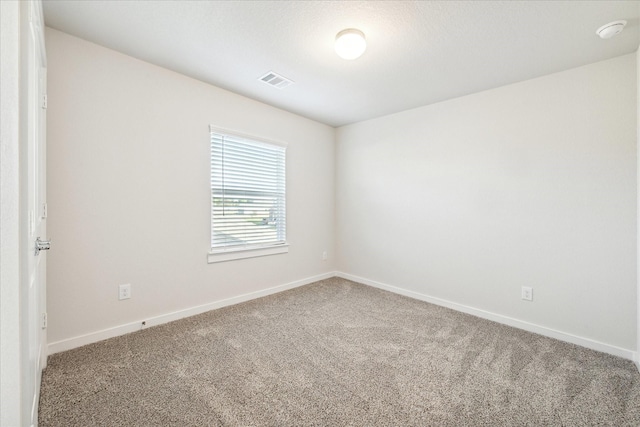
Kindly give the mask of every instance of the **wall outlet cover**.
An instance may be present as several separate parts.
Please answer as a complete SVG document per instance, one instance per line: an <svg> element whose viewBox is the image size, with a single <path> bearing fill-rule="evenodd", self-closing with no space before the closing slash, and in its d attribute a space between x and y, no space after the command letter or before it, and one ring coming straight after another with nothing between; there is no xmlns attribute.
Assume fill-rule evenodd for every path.
<svg viewBox="0 0 640 427"><path fill-rule="evenodd" d="M120 285L119 286L119 300L130 299L131 297L131 285L129 284L122 284Z"/></svg>
<svg viewBox="0 0 640 427"><path fill-rule="evenodd" d="M530 287L523 286L521 292L521 299L524 300L528 301L532 301L533 293L533 289Z"/></svg>

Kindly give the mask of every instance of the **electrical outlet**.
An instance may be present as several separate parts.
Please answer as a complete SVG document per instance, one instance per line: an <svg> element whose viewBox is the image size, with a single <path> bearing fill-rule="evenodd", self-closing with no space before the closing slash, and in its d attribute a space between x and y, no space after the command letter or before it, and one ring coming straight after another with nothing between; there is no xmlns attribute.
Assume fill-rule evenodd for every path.
<svg viewBox="0 0 640 427"><path fill-rule="evenodd" d="M119 300L130 299L131 297L131 285L129 284L122 284L120 285L119 286Z"/></svg>
<svg viewBox="0 0 640 427"><path fill-rule="evenodd" d="M327 255L327 251L323 251L322 255L322 259L326 261L328 257Z"/></svg>
<svg viewBox="0 0 640 427"><path fill-rule="evenodd" d="M524 300L528 301L532 301L533 297L533 289L530 287L523 286L521 290L521 299Z"/></svg>

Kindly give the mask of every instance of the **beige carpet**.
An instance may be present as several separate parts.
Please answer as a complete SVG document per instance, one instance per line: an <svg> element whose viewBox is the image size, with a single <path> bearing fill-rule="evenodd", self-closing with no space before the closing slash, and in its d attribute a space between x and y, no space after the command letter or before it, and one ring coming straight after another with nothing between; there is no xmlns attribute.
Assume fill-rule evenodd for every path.
<svg viewBox="0 0 640 427"><path fill-rule="evenodd" d="M341 279L333 278L286 292L123 336L51 356L42 379L39 426L508 426L640 426L640 375L631 362Z"/></svg>

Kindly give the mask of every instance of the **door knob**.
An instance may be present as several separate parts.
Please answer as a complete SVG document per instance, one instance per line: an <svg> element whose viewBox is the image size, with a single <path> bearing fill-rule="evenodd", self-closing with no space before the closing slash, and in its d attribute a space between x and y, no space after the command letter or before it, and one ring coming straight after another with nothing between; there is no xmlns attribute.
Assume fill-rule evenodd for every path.
<svg viewBox="0 0 640 427"><path fill-rule="evenodd" d="M35 256L39 255L39 252L43 250L48 250L50 249L51 241L49 240L42 240L38 237L35 242Z"/></svg>

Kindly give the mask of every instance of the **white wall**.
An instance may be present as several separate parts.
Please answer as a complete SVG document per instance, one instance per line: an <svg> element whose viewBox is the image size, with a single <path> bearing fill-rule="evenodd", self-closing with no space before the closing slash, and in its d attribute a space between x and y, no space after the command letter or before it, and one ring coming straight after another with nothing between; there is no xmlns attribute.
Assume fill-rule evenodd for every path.
<svg viewBox="0 0 640 427"><path fill-rule="evenodd" d="M327 273L335 270L553 329L625 349L636 349L636 56L631 55L457 99L340 128L335 152L334 129L123 55L48 28L49 84L48 136L49 234L54 243L49 256L48 286L49 342L54 344L121 325ZM209 242L208 124L288 142L288 230L291 247L290 254L206 265ZM133 299L117 301L117 284L132 283ZM520 286L534 287L534 303L520 301ZM329 251L329 261L320 260L323 250ZM338 236L338 254L334 254L334 236ZM338 204L334 211L334 185Z"/></svg>
<svg viewBox="0 0 640 427"><path fill-rule="evenodd" d="M337 244L340 270L345 273L529 323L631 351L636 348L636 55L631 54L540 78L348 126L337 130ZM534 287L534 302L520 300L521 285Z"/></svg>
<svg viewBox="0 0 640 427"><path fill-rule="evenodd" d="M48 265L49 343L54 343L136 321L304 279L335 270L334 241L334 129L329 127L112 51L49 28L46 37L49 63L48 158L49 237L53 240ZM207 265L207 254L210 247L209 124L288 143L287 164L289 253ZM118 302L118 284L131 283L132 299ZM329 261L322 261L322 251L329 252Z"/></svg>
<svg viewBox="0 0 640 427"><path fill-rule="evenodd" d="M20 44L21 4L17 1L1 1L0 6L0 51L2 55L0 78L1 95L0 100L0 136L2 147L0 151L0 312L0 426L20 425L22 404L21 394L21 376L20 281L20 219L20 158L19 154L20 122L19 110L20 106Z"/></svg>

